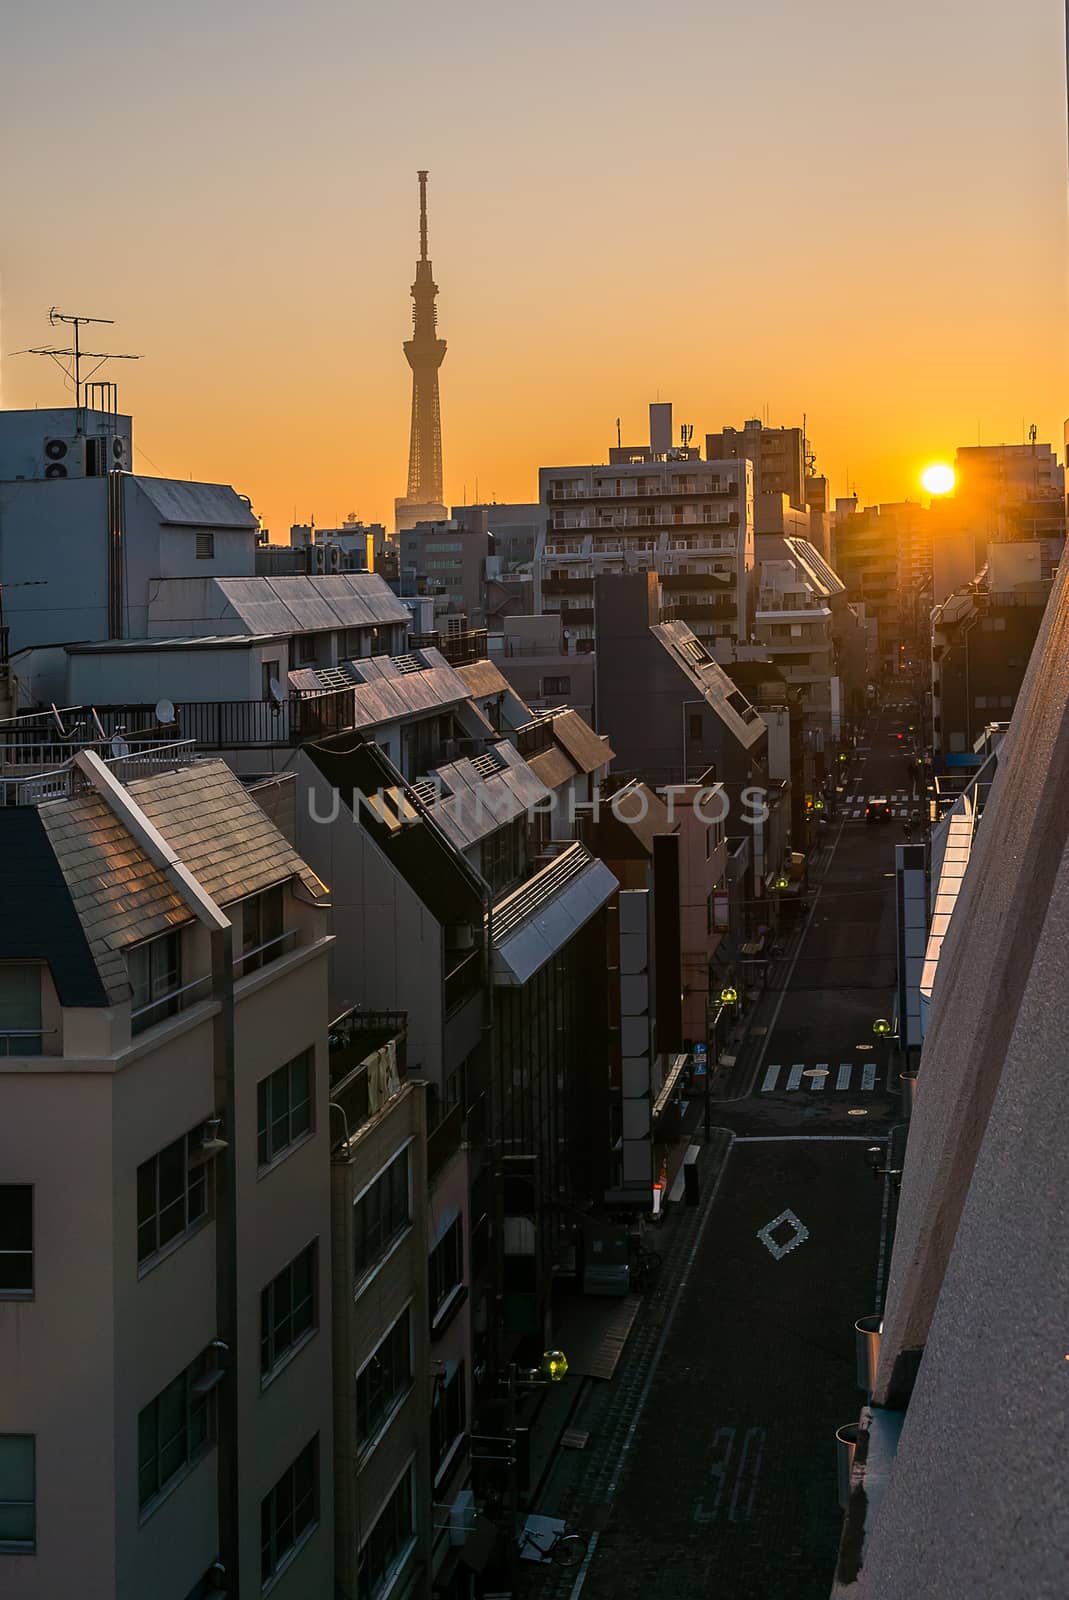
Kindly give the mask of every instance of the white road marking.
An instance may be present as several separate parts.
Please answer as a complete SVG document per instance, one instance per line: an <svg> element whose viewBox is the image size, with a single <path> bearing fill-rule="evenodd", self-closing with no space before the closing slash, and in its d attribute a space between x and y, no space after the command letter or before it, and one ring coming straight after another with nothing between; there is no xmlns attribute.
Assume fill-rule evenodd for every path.
<svg viewBox="0 0 1069 1600"><path fill-rule="evenodd" d="M828 1068L827 1064L818 1064L818 1074L812 1078L811 1083L813 1091L819 1091L825 1089L827 1082Z"/></svg>
<svg viewBox="0 0 1069 1600"><path fill-rule="evenodd" d="M711 1505L707 1505L704 1496L695 1502L692 1519L695 1523L706 1524L715 1521L719 1510L729 1463L734 1447L736 1429L731 1427L719 1427L714 1431L713 1442L714 1457L709 1474L714 1486Z"/></svg>
<svg viewBox="0 0 1069 1600"><path fill-rule="evenodd" d="M800 1086L804 1069L804 1063L792 1065L785 1088L788 1092L797 1090Z"/></svg>
<svg viewBox="0 0 1069 1600"><path fill-rule="evenodd" d="M749 1428L745 1434L738 1468L735 1487L728 1514L729 1522L747 1521L751 1514L764 1449L765 1433L764 1428ZM744 1501L740 1499L748 1486Z"/></svg>
<svg viewBox="0 0 1069 1600"><path fill-rule="evenodd" d="M775 1260L779 1260L809 1238L809 1231L789 1208L758 1231L756 1236L769 1252ZM782 1243L777 1242L771 1237L774 1230L785 1225L790 1227L793 1231L792 1237Z"/></svg>
<svg viewBox="0 0 1069 1600"><path fill-rule="evenodd" d="M863 1066L861 1088L867 1091L874 1089L876 1078L876 1064L872 1062L868 1062Z"/></svg>
<svg viewBox="0 0 1069 1600"><path fill-rule="evenodd" d="M853 1062L839 1064L836 1086L836 1090L845 1090L849 1088L851 1079Z"/></svg>
<svg viewBox="0 0 1069 1600"><path fill-rule="evenodd" d="M766 1093L771 1092L775 1089L780 1070L780 1064L769 1065L762 1086L761 1092Z"/></svg>

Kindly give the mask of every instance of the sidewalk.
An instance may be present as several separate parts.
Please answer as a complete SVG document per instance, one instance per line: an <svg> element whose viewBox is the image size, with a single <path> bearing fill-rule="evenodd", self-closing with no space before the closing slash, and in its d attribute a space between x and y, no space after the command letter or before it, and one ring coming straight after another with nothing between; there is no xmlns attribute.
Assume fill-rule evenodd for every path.
<svg viewBox="0 0 1069 1600"><path fill-rule="evenodd" d="M532 1439L532 1509L543 1515L562 1517L582 1530L592 1532L603 1526L656 1369L699 1231L712 1206L735 1137L727 1129L715 1128L709 1146L703 1145L698 1160L700 1204L673 1206L654 1240L664 1261L654 1289L643 1303L611 1381L585 1380L573 1409L566 1411L562 1400L553 1402L552 1420L589 1436L583 1449L561 1449L558 1440L548 1452L540 1441L537 1460L546 1462L545 1473L538 1475ZM576 1574L552 1566L533 1566L523 1576L530 1594L542 1600L568 1600L576 1580Z"/></svg>

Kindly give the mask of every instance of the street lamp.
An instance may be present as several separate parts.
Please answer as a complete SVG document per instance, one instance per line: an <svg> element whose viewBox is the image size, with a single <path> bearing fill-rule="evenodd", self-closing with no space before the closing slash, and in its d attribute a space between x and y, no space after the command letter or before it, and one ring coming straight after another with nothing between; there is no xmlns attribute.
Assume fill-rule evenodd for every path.
<svg viewBox="0 0 1069 1600"><path fill-rule="evenodd" d="M892 1039L897 1037L890 1021L884 1018L878 1018L873 1022L872 1029L873 1034L878 1037Z"/></svg>

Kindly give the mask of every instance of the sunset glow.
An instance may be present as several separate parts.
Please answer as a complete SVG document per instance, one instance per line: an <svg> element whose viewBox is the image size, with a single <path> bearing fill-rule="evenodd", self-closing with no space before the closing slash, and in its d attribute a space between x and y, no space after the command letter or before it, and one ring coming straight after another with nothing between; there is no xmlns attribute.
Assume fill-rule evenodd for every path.
<svg viewBox="0 0 1069 1600"><path fill-rule="evenodd" d="M921 483L926 492L935 497L941 497L950 494L954 489L956 478L954 468L944 463L933 463L924 470L921 476Z"/></svg>

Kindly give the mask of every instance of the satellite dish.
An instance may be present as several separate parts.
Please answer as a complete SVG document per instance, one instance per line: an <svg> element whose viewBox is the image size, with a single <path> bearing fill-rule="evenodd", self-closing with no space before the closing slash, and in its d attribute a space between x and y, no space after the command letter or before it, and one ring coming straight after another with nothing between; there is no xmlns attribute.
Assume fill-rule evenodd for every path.
<svg viewBox="0 0 1069 1600"><path fill-rule="evenodd" d="M130 755L129 747L125 740L120 734L116 734L111 741L111 754L113 758L124 758Z"/></svg>
<svg viewBox="0 0 1069 1600"><path fill-rule="evenodd" d="M572 630L565 628L563 631L563 638L567 640L571 639L573 635Z"/></svg>
<svg viewBox="0 0 1069 1600"><path fill-rule="evenodd" d="M154 713L159 726L170 726L176 721L175 706L169 699L162 698L155 704Z"/></svg>
<svg viewBox="0 0 1069 1600"><path fill-rule="evenodd" d="M277 678L272 678L269 682L269 692L271 697L275 704L281 706L285 701L285 696L279 681Z"/></svg>

